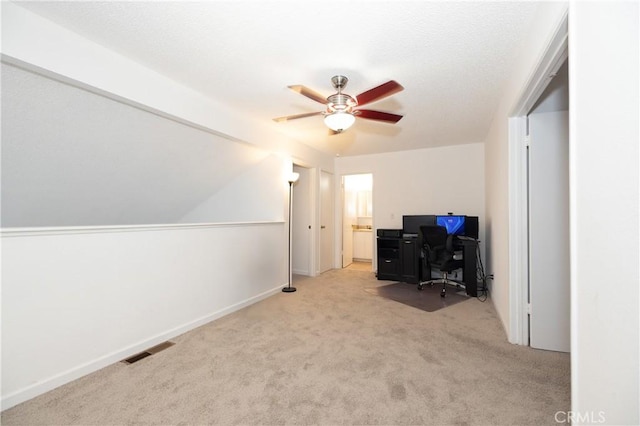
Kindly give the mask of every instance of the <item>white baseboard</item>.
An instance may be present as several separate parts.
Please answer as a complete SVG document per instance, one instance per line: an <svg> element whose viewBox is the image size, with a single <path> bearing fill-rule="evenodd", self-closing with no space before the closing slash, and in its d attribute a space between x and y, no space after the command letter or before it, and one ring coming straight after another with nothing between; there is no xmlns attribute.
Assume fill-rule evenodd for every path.
<svg viewBox="0 0 640 426"><path fill-rule="evenodd" d="M132 356L158 344L175 337L255 303L280 292L283 287L288 284L284 283L272 289L187 323L130 346L103 356L87 363L78 366L37 383L33 384L3 397L0 404L1 410L3 411L28 400L43 394L65 384Z"/></svg>

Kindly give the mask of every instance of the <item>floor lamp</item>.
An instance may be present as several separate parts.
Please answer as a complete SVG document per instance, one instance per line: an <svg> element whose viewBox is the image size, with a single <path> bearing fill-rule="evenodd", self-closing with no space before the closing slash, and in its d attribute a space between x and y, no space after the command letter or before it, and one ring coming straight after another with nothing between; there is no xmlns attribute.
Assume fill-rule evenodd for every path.
<svg viewBox="0 0 640 426"><path fill-rule="evenodd" d="M289 226L288 243L289 243L288 248L288 286L282 289L283 292L295 292L296 288L291 286L292 278L292 266L291 268L292 254L292 214L293 184L297 181L299 177L299 173L292 172L288 178L289 186L289 211L288 222Z"/></svg>

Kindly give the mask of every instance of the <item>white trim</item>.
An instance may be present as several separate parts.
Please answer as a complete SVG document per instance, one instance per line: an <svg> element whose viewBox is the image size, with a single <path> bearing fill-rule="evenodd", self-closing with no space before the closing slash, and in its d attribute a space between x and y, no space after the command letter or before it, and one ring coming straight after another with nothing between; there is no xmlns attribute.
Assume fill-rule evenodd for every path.
<svg viewBox="0 0 640 426"><path fill-rule="evenodd" d="M580 307L578 303L578 285L577 280L579 276L578 239L578 215L577 208L578 204L577 189L579 183L578 176L578 162L577 138L578 132L576 107L569 114L569 205L570 275L570 320L571 328L570 345L571 349L570 364L571 390L571 408L578 410L583 407L582 402L584 388L595 382L590 382L590 378L587 374L583 382L588 384L584 386L580 375L586 371L580 368L579 334L583 332L578 326L580 319ZM571 110L571 103L577 101L577 76L574 68L569 68L569 101ZM577 17L575 8L571 8L569 19L572 26L574 36ZM572 37L570 41L570 47L572 51L572 58L581 59L575 53L577 48L576 37ZM586 307L587 310L596 306L592 304ZM638 407L640 418L640 403ZM606 317L611 318L610 313ZM640 315L638 319L640 324Z"/></svg>
<svg viewBox="0 0 640 426"><path fill-rule="evenodd" d="M173 230L196 229L227 227L250 226L284 224L284 221L257 221L255 222L237 222L215 223L163 224L139 225L94 226L51 227L13 228L6 228L0 229L1 238L34 236L57 235L86 234L126 232L154 231Z"/></svg>
<svg viewBox="0 0 640 426"><path fill-rule="evenodd" d="M540 61L525 85L521 94L512 109L508 119L509 133L509 279L509 342L526 346L529 340L528 329L528 260L526 164L526 116L564 62L568 57L568 9L562 17Z"/></svg>
<svg viewBox="0 0 640 426"><path fill-rule="evenodd" d="M509 339L511 343L522 345L528 344L528 320L527 316L528 292L528 263L527 208L526 197L527 191L526 168L526 117L510 117L509 122L509 198L510 202L509 215L509 267L510 299L509 308L510 312Z"/></svg>
<svg viewBox="0 0 640 426"><path fill-rule="evenodd" d="M563 16L554 34L537 67L529 78L527 83L516 103L510 113L509 117L526 116L540 97L550 82L568 57L568 9Z"/></svg>

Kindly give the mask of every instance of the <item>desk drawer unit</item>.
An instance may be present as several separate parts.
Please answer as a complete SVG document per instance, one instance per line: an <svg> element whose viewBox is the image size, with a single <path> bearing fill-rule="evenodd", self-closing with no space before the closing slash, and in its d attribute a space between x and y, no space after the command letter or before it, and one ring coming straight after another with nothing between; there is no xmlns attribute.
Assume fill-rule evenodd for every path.
<svg viewBox="0 0 640 426"><path fill-rule="evenodd" d="M400 253L399 240L395 238L380 237L382 229L378 231L377 248L378 269L377 278L380 280L396 280L399 278L400 270Z"/></svg>
<svg viewBox="0 0 640 426"><path fill-rule="evenodd" d="M382 280L386 279L397 280L399 273L399 266L398 259L379 258L378 269L378 279Z"/></svg>

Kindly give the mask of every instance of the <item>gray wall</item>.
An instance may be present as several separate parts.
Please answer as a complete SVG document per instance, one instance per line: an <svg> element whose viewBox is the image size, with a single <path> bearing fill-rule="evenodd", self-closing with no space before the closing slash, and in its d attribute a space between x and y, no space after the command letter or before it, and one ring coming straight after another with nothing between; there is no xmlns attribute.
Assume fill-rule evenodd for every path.
<svg viewBox="0 0 640 426"><path fill-rule="evenodd" d="M282 201L283 160L261 149L200 130L13 66L2 64L2 227L38 227L155 224L265 220L283 220Z"/></svg>

